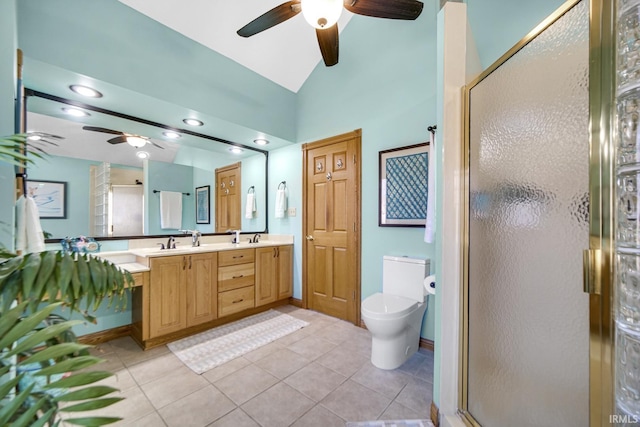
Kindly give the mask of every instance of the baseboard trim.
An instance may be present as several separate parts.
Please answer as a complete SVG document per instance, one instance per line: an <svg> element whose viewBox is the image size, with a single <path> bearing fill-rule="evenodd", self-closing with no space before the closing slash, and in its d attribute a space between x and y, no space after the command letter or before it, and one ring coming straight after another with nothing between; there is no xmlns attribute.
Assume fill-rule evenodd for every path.
<svg viewBox="0 0 640 427"><path fill-rule="evenodd" d="M420 338L420 345L419 343L420 348L424 348L429 350L433 352L435 349L434 341L428 339L422 338Z"/></svg>
<svg viewBox="0 0 640 427"><path fill-rule="evenodd" d="M289 299L289 303L294 306L298 308L304 308L303 306L303 302L301 299L293 298L295 297L290 297Z"/></svg>
<svg viewBox="0 0 640 427"><path fill-rule="evenodd" d="M436 404L432 401L431 403L430 410L430 418L435 427L439 427L439 409Z"/></svg>
<svg viewBox="0 0 640 427"><path fill-rule="evenodd" d="M78 337L78 342L83 344L96 345L100 344L119 338L130 336L132 330L131 325L125 325L123 326L114 328L94 333L88 334Z"/></svg>

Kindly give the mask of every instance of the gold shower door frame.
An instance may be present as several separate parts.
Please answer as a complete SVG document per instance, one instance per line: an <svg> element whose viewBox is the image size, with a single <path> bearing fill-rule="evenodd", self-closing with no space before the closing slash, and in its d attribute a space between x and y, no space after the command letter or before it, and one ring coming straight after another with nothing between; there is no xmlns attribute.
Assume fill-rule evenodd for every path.
<svg viewBox="0 0 640 427"><path fill-rule="evenodd" d="M584 255L584 287L589 296L589 418L591 426L611 425L611 416L614 412L613 393L613 382L614 352L612 310L614 274L614 193L613 106L615 74L614 30L615 10L615 0L584 0L589 2L589 131L590 135L589 160L589 248ZM464 91L464 141L463 160L465 175L463 183L464 189L463 247L461 317L462 332L460 336L459 385L459 413L467 425L481 426L468 411L469 303L469 279L470 157L470 93L473 88L580 2L580 0L569 0L539 25L467 86Z"/></svg>

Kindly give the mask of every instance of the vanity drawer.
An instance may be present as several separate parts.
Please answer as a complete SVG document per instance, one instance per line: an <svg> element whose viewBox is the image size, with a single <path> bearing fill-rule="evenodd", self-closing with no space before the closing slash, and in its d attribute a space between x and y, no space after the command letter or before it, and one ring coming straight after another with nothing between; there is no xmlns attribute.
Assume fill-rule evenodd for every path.
<svg viewBox="0 0 640 427"><path fill-rule="evenodd" d="M254 302L255 286L246 286L246 287L218 293L218 317L221 317L242 311L246 309L254 307Z"/></svg>
<svg viewBox="0 0 640 427"><path fill-rule="evenodd" d="M218 266L225 266L239 264L249 263L253 263L255 258L255 251L252 247L248 249L232 250L226 251L222 251L218 252Z"/></svg>
<svg viewBox="0 0 640 427"><path fill-rule="evenodd" d="M255 273L255 263L246 263L244 264L232 265L218 268L218 292L221 292L248 286L254 285Z"/></svg>

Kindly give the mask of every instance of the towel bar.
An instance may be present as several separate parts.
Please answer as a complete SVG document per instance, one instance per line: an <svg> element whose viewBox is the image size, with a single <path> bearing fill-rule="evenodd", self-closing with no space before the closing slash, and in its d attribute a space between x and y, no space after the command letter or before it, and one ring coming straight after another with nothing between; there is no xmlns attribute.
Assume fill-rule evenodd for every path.
<svg viewBox="0 0 640 427"><path fill-rule="evenodd" d="M183 195L190 196L190 193L188 192L182 192ZM161 190L153 190L153 193L157 193L161 192Z"/></svg>

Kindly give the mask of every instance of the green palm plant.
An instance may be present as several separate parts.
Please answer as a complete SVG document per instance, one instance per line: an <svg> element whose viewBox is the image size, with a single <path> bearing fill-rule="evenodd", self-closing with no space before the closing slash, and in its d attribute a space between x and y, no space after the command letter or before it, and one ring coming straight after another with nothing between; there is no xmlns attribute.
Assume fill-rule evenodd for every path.
<svg viewBox="0 0 640 427"><path fill-rule="evenodd" d="M95 322L89 311L96 308L106 299L117 308L124 308L126 303L125 289L133 282L131 275L111 263L87 255L71 254L55 251L19 255L0 247L0 425L23 426L58 426L61 414L66 412L65 423L89 426L98 426L121 420L117 417L77 416L71 414L104 408L119 401L120 397L108 397L117 389L96 383L112 375L108 372L83 370L103 361L89 354L89 346L78 343L70 328L83 321L61 319L53 311L65 305L83 314L85 320ZM0 139L0 160L18 166L25 166L32 162L31 158L21 153L30 152L25 134ZM28 383L25 368L34 366L38 368ZM34 152L36 157L41 157L40 153ZM61 374L70 375L61 379Z"/></svg>

